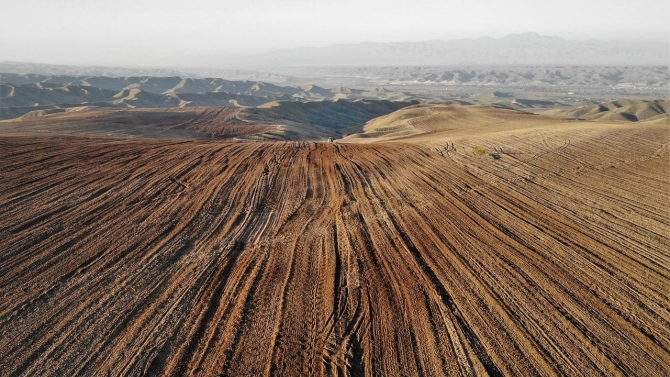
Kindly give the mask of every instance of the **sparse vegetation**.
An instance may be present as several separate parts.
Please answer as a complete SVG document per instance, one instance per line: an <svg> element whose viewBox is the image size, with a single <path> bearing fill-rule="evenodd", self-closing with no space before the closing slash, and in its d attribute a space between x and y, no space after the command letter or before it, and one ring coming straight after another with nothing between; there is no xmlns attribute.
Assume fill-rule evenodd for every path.
<svg viewBox="0 0 670 377"><path fill-rule="evenodd" d="M486 154L486 149L483 148L478 146L473 146L472 148L474 152L478 155L482 155Z"/></svg>

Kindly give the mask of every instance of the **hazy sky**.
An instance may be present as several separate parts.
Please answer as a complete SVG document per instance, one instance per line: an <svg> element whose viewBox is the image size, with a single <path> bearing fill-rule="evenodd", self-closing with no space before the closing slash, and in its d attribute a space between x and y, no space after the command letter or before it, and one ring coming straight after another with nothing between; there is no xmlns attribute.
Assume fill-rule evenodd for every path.
<svg viewBox="0 0 670 377"><path fill-rule="evenodd" d="M667 25L667 16L670 12L670 0L568 0L554 1L510 0L503 1L389 0L266 0L244 1L196 0L0 0L0 12L2 16L0 39L0 60L12 60L67 64L148 64L157 57L211 51L254 52L308 46L320 47L338 43L369 41L383 42L440 39L473 38L485 36L500 37L508 34L532 31L544 35L555 35L570 39L614 39L667 41L670 31Z"/></svg>

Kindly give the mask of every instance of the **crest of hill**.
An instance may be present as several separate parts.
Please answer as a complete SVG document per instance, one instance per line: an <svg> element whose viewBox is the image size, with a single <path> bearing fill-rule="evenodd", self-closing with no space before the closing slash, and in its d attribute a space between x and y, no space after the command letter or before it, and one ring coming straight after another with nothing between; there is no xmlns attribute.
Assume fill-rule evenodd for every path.
<svg viewBox="0 0 670 377"><path fill-rule="evenodd" d="M329 89L323 88L313 84L311 84L304 87L303 88L303 92L313 94L319 95L321 96L330 95L334 92Z"/></svg>
<svg viewBox="0 0 670 377"><path fill-rule="evenodd" d="M109 100L115 96L117 92L100 88L58 85L52 86L30 85L14 85L1 83L0 86L0 106L5 107L51 105L59 103L68 104L87 102L99 102Z"/></svg>
<svg viewBox="0 0 670 377"><path fill-rule="evenodd" d="M566 121L533 114L511 109L480 105L465 105L458 103L446 104L421 104L407 107L370 121L363 127L363 132L345 137L341 141L363 143L385 141L408 141L432 144L469 136L509 132L551 124L555 124Z"/></svg>
<svg viewBox="0 0 670 377"><path fill-rule="evenodd" d="M639 122L668 123L668 111L670 111L670 98L665 99L651 100L617 100L591 106L586 106L562 110L560 109L550 110L542 114L561 118L612 121Z"/></svg>

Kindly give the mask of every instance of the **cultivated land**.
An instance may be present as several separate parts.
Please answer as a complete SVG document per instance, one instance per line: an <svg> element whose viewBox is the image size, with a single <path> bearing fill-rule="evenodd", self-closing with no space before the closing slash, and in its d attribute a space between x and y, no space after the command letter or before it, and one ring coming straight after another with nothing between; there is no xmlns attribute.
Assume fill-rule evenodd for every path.
<svg viewBox="0 0 670 377"><path fill-rule="evenodd" d="M489 107L414 106L368 122L362 133L337 143L129 139L111 138L102 130L81 136L20 127L21 122L0 124L0 375L200 375L204 376L313 375L394 376L415 375L530 375L657 376L670 375L670 163L668 122L574 121Z"/></svg>

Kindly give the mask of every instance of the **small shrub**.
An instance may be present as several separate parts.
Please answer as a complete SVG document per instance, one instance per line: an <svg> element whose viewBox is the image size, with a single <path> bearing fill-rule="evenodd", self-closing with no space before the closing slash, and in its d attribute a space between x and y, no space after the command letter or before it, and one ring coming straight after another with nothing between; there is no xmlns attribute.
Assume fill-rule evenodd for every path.
<svg viewBox="0 0 670 377"><path fill-rule="evenodd" d="M486 150L483 148L478 146L474 146L472 147L474 152L479 155L483 155L486 154Z"/></svg>

